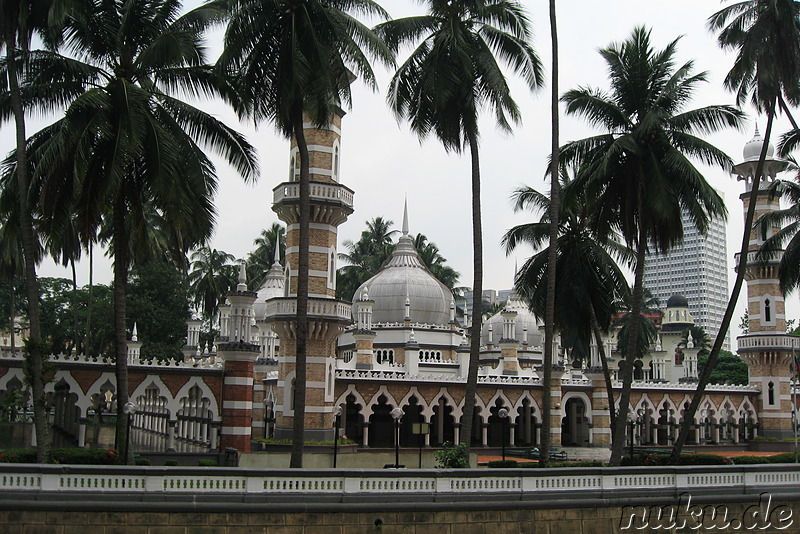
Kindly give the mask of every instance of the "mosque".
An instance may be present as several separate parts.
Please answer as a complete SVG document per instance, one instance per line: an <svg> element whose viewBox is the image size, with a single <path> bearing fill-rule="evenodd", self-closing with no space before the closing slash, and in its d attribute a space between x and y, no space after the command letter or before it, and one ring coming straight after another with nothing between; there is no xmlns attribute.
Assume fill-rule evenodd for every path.
<svg viewBox="0 0 800 534"><path fill-rule="evenodd" d="M304 421L307 440L331 440L336 430L366 449L394 446L394 427L398 424L400 446L433 446L459 441L469 356L467 332L457 320L454 295L427 270L413 245L407 211L403 215L402 235L387 265L358 289L353 304L336 300L337 229L354 211L354 192L340 182L339 169L342 112L325 129L305 125L311 160L311 213L307 393ZM242 265L238 286L220 310L220 341L210 353L199 350L200 321L189 321L184 362L163 363L141 360L135 331L129 346L130 397L138 406L132 423L167 450L180 450L183 443L214 449L231 447L250 452L253 438L290 438L295 412L292 405L295 377L297 263L299 255L299 157L293 142L288 181L274 188L273 210L287 226L285 265L276 260L258 292L248 291ZM574 364L555 339L551 400L542 399L542 362L544 337L537 319L513 291L504 309L486 321L481 330L480 369L471 443L475 446L532 446L540 443L543 402L551 402L552 445L604 447L610 445L609 404L597 344L591 346L589 361ZM800 338L785 333L784 301L777 281L778 256L759 264L751 251L747 264L749 333L739 337L739 353L750 367L749 385L709 385L698 410L690 443L739 443L759 436L786 437L793 435L789 363ZM687 298L675 294L656 318L660 335L649 351L636 365L631 402L634 439L638 444L670 445L695 390L698 375L697 348L685 330L694 323ZM114 403L114 366L82 355L56 355L52 360L57 369L48 389L56 426L84 446L90 416L102 402ZM23 385L21 353L4 350L0 356L0 393ZM734 167L734 174L745 183L745 211L761 140L758 135L744 147L744 162ZM769 199L765 189L787 165L770 154L756 212L778 209L778 199ZM616 332L603 341L618 392ZM754 251L760 242L754 232L751 242Z"/></svg>

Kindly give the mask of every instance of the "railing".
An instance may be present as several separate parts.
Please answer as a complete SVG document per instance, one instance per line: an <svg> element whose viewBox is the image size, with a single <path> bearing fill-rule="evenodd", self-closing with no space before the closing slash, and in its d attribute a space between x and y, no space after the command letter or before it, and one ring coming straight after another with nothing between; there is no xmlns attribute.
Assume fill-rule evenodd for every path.
<svg viewBox="0 0 800 534"><path fill-rule="evenodd" d="M539 500L569 497L593 499L612 498L628 495L642 497L655 495L674 496L684 492L695 495L723 494L728 495L757 495L761 492L796 494L800 479L800 466L793 464L770 465L558 469L516 470L403 470L397 471L367 470L251 470L243 468L189 468L82 466L53 466L33 464L6 464L0 467L0 508L7 501L35 500L37 504L64 498L66 494L85 495L102 493L104 501L116 499L152 507L157 501L170 502L214 496L225 496L226 503L245 502L249 499L277 501L303 494L304 504L326 501L341 502L351 495L365 502L381 497L383 503L403 501L403 494L419 496L424 494L426 501L456 502L470 495L480 494L485 500Z"/></svg>
<svg viewBox="0 0 800 534"><path fill-rule="evenodd" d="M753 265L776 264L780 262L783 253L782 249L769 254L766 254L760 257L758 251L747 252L746 265ZM735 266L738 266L741 253L735 253Z"/></svg>
<svg viewBox="0 0 800 534"><path fill-rule="evenodd" d="M786 334L766 333L763 334L755 333L737 337L737 341L739 350L757 349L790 350L794 349L800 353L800 336L795 336Z"/></svg>
<svg viewBox="0 0 800 534"><path fill-rule="evenodd" d="M350 304L338 300L317 298L311 297L308 303L308 316L313 317L317 316L319 317L334 318L338 320L350 322L352 319ZM279 316L296 316L297 312L297 299L294 297L283 297L272 299L266 302L265 315L268 318Z"/></svg>
<svg viewBox="0 0 800 534"><path fill-rule="evenodd" d="M339 201L351 208L353 207L354 197L354 192L350 189L343 185L334 183L310 182L310 196L311 200ZM295 182L280 183L273 191L274 195L274 203L276 204L286 199L299 199L299 183Z"/></svg>
<svg viewBox="0 0 800 534"><path fill-rule="evenodd" d="M206 354L198 360L192 359L187 362L174 360L142 359L134 357L128 357L128 365L134 367L156 368L195 369L222 369L222 360L218 356L213 364L211 358ZM56 364L65 363L107 367L114 364L114 360L103 356L92 356L84 354L62 354L49 355L48 361ZM24 354L21 348L13 352L9 350L0 351L0 361L6 360L19 361L24 360Z"/></svg>

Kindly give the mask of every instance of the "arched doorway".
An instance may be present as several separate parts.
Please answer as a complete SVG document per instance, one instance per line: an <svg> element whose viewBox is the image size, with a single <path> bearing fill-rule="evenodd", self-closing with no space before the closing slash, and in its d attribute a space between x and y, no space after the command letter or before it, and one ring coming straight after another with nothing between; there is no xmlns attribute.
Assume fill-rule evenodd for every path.
<svg viewBox="0 0 800 534"><path fill-rule="evenodd" d="M490 408L490 415L488 419L488 429L487 446L500 447L504 443L509 446L510 442L510 422L511 412L503 403L502 399L497 399L494 406ZM501 418L499 414L501 409L505 409L508 413L505 419Z"/></svg>
<svg viewBox="0 0 800 534"><path fill-rule="evenodd" d="M589 446L589 430L587 414L588 410L585 401L578 397L572 397L566 401L565 408L565 415L562 419L562 426L561 430L562 446Z"/></svg>
<svg viewBox="0 0 800 534"><path fill-rule="evenodd" d="M413 434L413 425L417 423L424 422L424 418L421 414L422 409L416 396L413 396L408 399L408 404L402 408L404 413L400 423L400 445L404 447L418 447L420 443L420 436L417 434Z"/></svg>
<svg viewBox="0 0 800 534"><path fill-rule="evenodd" d="M455 419L452 414L453 410L452 406L448 404L445 397L441 396L438 400L438 402L433 408L433 416L431 417L430 440L431 445L441 445L445 442L453 443L455 440Z"/></svg>
<svg viewBox="0 0 800 534"><path fill-rule="evenodd" d="M524 399L517 410L517 415L514 420L516 427L515 444L529 446L533 446L538 443L536 430L538 425L530 399Z"/></svg>
<svg viewBox="0 0 800 534"><path fill-rule="evenodd" d="M364 436L364 417L362 413L362 406L356 402L356 397L351 393L346 398L346 403L344 413L344 425L343 423L344 432L348 439L353 440L362 445Z"/></svg>
<svg viewBox="0 0 800 534"><path fill-rule="evenodd" d="M373 412L369 419L369 445L372 447L384 447L388 448L394 446L394 421L390 413L394 406L387 404L388 400L386 396L382 394L378 399L378 403L373 408Z"/></svg>

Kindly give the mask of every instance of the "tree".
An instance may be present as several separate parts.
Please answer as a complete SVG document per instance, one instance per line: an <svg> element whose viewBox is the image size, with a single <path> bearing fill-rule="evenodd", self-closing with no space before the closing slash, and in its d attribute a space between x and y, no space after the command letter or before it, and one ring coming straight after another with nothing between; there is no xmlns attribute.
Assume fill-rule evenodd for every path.
<svg viewBox="0 0 800 534"><path fill-rule="evenodd" d="M580 115L606 132L564 145L561 152L564 164L580 163L580 172L575 181L576 186L585 190L588 198L597 199L596 230L598 236L608 236L614 229L636 254L631 309L631 329L622 376L623 386L620 395L620 410L613 430L612 465L618 465L621 459L631 389L633 361L635 357L642 309L644 262L649 247L664 252L684 237L680 209L686 209L700 232L706 232L710 216L725 216L725 204L688 158L694 157L708 164L724 167L732 163L725 154L694 134L714 132L726 126L739 126L743 113L732 106L712 106L684 111L696 86L705 80L705 73L694 74L691 60L676 69L675 58L677 39L658 52L651 47L649 31L640 26L622 43L614 44L599 51L608 65L611 85L610 93L589 87L569 90L562 98L569 114Z"/></svg>
<svg viewBox="0 0 800 534"><path fill-rule="evenodd" d="M310 214L310 166L308 146L304 134L304 123L307 119L316 127L326 126L342 103L351 104L350 83L354 72L374 89L375 78L366 53L390 63L392 55L375 33L356 19L352 14L388 18L386 13L374 0L230 0L231 14L225 36L225 48L218 62L219 67L237 80L237 86L242 87L246 94L239 111L259 122L268 121L273 123L281 134L296 140L300 161L299 188L299 239L297 291L296 366L294 404L294 412L301 415L305 412ZM290 467L302 467L302 458L305 422L303 417L294 417Z"/></svg>
<svg viewBox="0 0 800 534"><path fill-rule="evenodd" d="M715 384L724 384L749 385L749 368L746 362L742 361L738 355L725 350L721 350L715 366L710 376L710 383ZM698 353L698 368L701 374L707 365L708 357L708 351Z"/></svg>
<svg viewBox="0 0 800 534"><path fill-rule="evenodd" d="M556 271L553 326L562 332L562 336L573 355L588 356L593 335L599 350L605 379L611 420L615 417L612 383L601 335L609 331L612 315L616 310L616 303L628 297L629 288L624 275L617 264L618 259L629 261L630 255L624 246L612 239L598 240L593 231L592 218L594 210L591 203L582 192L569 187L572 181L566 169L562 169L558 183L560 200L558 222L559 235L555 245L557 266ZM549 287L551 252L549 245L543 248L548 241L551 227L551 199L530 187L516 189L513 195L515 210L530 209L542 212L539 221L515 226L503 236L502 243L508 255L522 243L527 243L537 252L526 261L516 275L515 288L531 305L533 311L539 318L546 314Z"/></svg>
<svg viewBox="0 0 800 534"><path fill-rule="evenodd" d="M471 0L460 2L445 0L426 0L428 14L385 22L375 28L393 50L397 51L401 45L421 41L391 79L388 98L389 104L397 117L407 119L413 132L423 139L433 132L447 150L459 153L468 148L471 159L472 216L473 226L473 310L481 309L483 258L480 187L479 135L478 118L483 107L490 108L500 129L511 130L510 122L517 122L520 118L517 106L512 97L497 58L520 75L532 91L543 83L540 62L529 42L529 21L517 0ZM481 316L477 312L472 317L469 369L466 386L461 439L468 448L471 435L479 359Z"/></svg>
<svg viewBox="0 0 800 534"><path fill-rule="evenodd" d="M126 292L132 245L143 245L145 237L138 233L151 206L162 217L167 228L190 239L179 240L185 252L190 247L195 228L208 228L215 215L211 197L216 189L216 170L203 149L207 147L225 158L247 181L256 178L258 170L254 150L242 136L209 114L181 100L176 95L220 95L231 99L233 93L206 63L202 32L225 14L222 9L209 3L180 16L180 0L125 0L113 2L77 1L69 12L66 24L66 43L79 59L45 58L32 67L35 71L31 84L52 84L57 80L78 81L87 89L70 104L62 119L42 131L32 144L37 145L37 172L42 174L42 207L45 216L56 220L70 213L77 217L84 241L92 239L105 219L112 229L111 246L114 259L114 302L117 402L116 443L124 443L128 434L122 409L128 398Z"/></svg>
<svg viewBox="0 0 800 534"><path fill-rule="evenodd" d="M736 50L736 59L724 82L726 88L736 93L737 104L742 105L749 99L758 111L767 114L767 124L763 143L750 189L749 205L746 215L735 282L706 366L700 375L696 391L688 408L671 456L671 462L677 463L707 385L728 331L743 284L758 195L774 119L778 106L789 115L787 103L796 106L800 101L800 2L793 0L743 0L721 10L710 17L706 26L712 31L719 31L718 42L722 49Z"/></svg>
<svg viewBox="0 0 800 534"><path fill-rule="evenodd" d="M761 257L769 258L779 251L782 251L778 272L781 290L785 296L800 288L800 183L783 180L776 180L770 188L772 195L780 195L789 203L788 207L763 214L756 223L757 230L767 237L770 228L781 228L775 234L766 238L759 252Z"/></svg>
<svg viewBox="0 0 800 534"><path fill-rule="evenodd" d="M50 461L50 439L44 395L44 354L42 345L36 269L39 245L35 236L32 214L27 193L29 189L29 167L26 146L26 131L25 112L19 78L29 60L28 53L33 35L37 34L50 44L54 44L48 23L51 5L51 0L1 0L0 5L0 49L5 49L5 63L0 70L0 86L7 95L15 125L16 140L15 165L18 212L20 239L22 245L30 330L30 337L26 344L27 364L29 368L33 401L35 431L37 438L37 462L44 463ZM0 119L7 119L6 113L0 113Z"/></svg>
<svg viewBox="0 0 800 534"><path fill-rule="evenodd" d="M451 267L446 264L446 260L440 253L439 249L435 243L428 241L424 234L417 234L414 238L414 246L419 254L422 261L431 273L435 277L453 292L455 296L460 296L464 288L456 287L460 274Z"/></svg>
<svg viewBox="0 0 800 534"><path fill-rule="evenodd" d="M142 345L141 350L141 359L152 360L168 360L179 361L183 359L181 349L185 343L189 304L186 276L178 269L165 261L153 261L134 268L130 276L127 307L129 311L129 324L136 325Z"/></svg>
<svg viewBox="0 0 800 534"><path fill-rule="evenodd" d="M192 253L191 258L191 268L188 278L190 293L195 307L201 311L203 317L210 325L216 316L220 305L227 293L235 289L238 276L237 267L233 264L234 256L221 251L204 246Z"/></svg>
<svg viewBox="0 0 800 534"><path fill-rule="evenodd" d="M367 228L362 232L358 241L345 240L342 245L348 252L339 254L339 261L345 261L349 264L339 268L337 272L337 298L346 301L352 301L357 288L378 272L390 257L395 245L391 237L399 231L390 229L394 222L379 216L367 222Z"/></svg>
<svg viewBox="0 0 800 534"><path fill-rule="evenodd" d="M277 223L273 223L268 229L263 229L260 234L254 241L256 248L248 255L246 263L247 275L247 281L249 289L256 292L264 282L266 274L276 259L275 252L276 243L278 247L278 254L277 258L283 262L285 258L285 230L283 226Z"/></svg>

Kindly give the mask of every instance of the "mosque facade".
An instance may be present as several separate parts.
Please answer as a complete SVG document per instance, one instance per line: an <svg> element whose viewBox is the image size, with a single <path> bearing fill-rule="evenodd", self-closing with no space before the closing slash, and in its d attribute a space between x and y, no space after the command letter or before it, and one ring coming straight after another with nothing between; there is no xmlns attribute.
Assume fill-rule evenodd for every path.
<svg viewBox="0 0 800 534"><path fill-rule="evenodd" d="M393 447L396 416L401 446L435 446L460 441L469 352L466 330L457 322L453 294L427 270L413 244L407 212L403 215L402 236L385 266L356 291L353 304L336 300L337 227L354 211L354 192L340 182L339 167L342 114L338 114L326 129L306 124L312 166L307 396L304 419L308 441L333 439L335 428L362 447ZM140 360L136 335L129 344L130 398L139 406L132 423L166 449L179 449L187 443L212 449L231 447L248 452L255 438L287 438L291 436L296 367L297 266L299 262L298 157L293 144L289 180L275 187L273 209L287 225L286 264L275 261L259 291L247 292L244 267L237 288L220 311L220 340L212 351L199 350L200 322L189 321L184 362L164 363ZM597 344L592 344L588 361L573 363L555 339L551 399L542 399L542 362L544 338L540 323L517 294L512 292L504 309L486 321L481 330L480 368L471 442L474 446L534 446L540 443L543 402L551 402L553 446L609 446L611 437L608 397ZM792 431L789 363L799 338L786 334L783 298L777 287L775 257L766 266L750 255L747 264L750 331L739 339L739 350L750 369L749 385L716 384L708 386L694 422L690 443L738 443L762 436L787 437ZM636 363L630 410L635 416L634 439L637 444L671 445L694 393L698 376L698 348L686 331L695 323L687 298L675 294L655 317L659 333L648 353ZM84 445L90 419L102 405L114 409L114 366L82 355L53 356L56 372L47 387L57 427ZM3 350L0 359L0 392L22 387L22 353ZM603 340L615 393L619 391L616 332ZM745 161L733 170L748 188L752 188L753 147L761 142L756 138L745 147ZM768 175L759 197L757 212L777 208L765 190L782 165L771 158ZM760 243L755 233L750 239L754 251Z"/></svg>

